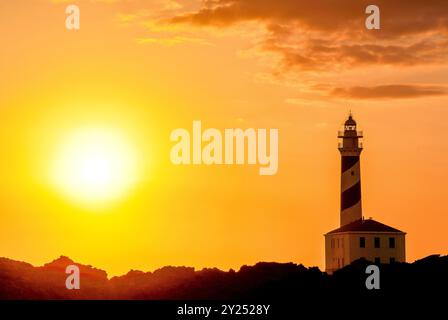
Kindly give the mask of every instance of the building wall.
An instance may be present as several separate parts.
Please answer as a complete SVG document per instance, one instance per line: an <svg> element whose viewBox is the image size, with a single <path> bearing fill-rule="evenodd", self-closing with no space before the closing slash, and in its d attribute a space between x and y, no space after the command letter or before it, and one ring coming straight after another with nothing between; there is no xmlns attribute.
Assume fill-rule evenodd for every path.
<svg viewBox="0 0 448 320"><path fill-rule="evenodd" d="M325 264L326 268L326 272L331 273L336 270L346 265L350 264L350 251L349 247L350 245L349 234L345 233L339 234L333 234L325 236L325 252L326 262Z"/></svg>
<svg viewBox="0 0 448 320"><path fill-rule="evenodd" d="M405 262L405 233L387 233L383 232L379 233L371 232L348 232L344 233L326 234L325 236L326 270L329 274L340 268L360 258L364 258L375 263L375 258L379 258L381 263L390 263L391 257L397 262ZM395 248L389 248L389 238L395 238ZM375 237L380 238L380 248L375 248L374 243ZM365 240L365 248L360 248L360 239L363 236Z"/></svg>
<svg viewBox="0 0 448 320"><path fill-rule="evenodd" d="M350 256L351 262L360 258L364 258L375 263L375 258L380 258L380 263L390 263L390 258L394 258L398 262L405 262L405 234L401 233L358 233L350 235ZM395 248L389 248L389 238L391 237L395 238ZM374 238L376 237L380 239L380 248L374 248ZM365 237L365 248L360 248L360 237Z"/></svg>

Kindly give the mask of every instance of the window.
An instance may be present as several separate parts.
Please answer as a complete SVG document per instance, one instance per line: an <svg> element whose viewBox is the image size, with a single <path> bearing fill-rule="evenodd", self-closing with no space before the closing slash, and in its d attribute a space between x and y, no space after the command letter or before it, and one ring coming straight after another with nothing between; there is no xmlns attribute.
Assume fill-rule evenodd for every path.
<svg viewBox="0 0 448 320"><path fill-rule="evenodd" d="M335 240L337 241L337 248L339 248L339 239Z"/></svg>
<svg viewBox="0 0 448 320"><path fill-rule="evenodd" d="M393 257L391 257L390 260L390 264L392 264L396 262L395 258Z"/></svg>
<svg viewBox="0 0 448 320"><path fill-rule="evenodd" d="M346 266L345 265L344 262L344 258L342 258L342 267Z"/></svg>
<svg viewBox="0 0 448 320"><path fill-rule="evenodd" d="M390 237L389 240L389 248L395 248L395 239L394 237Z"/></svg>
<svg viewBox="0 0 448 320"><path fill-rule="evenodd" d="M365 248L365 237L360 237L360 248Z"/></svg>
<svg viewBox="0 0 448 320"><path fill-rule="evenodd" d="M380 264L381 262L380 257L375 257L374 261L375 259L375 264Z"/></svg>
<svg viewBox="0 0 448 320"><path fill-rule="evenodd" d="M379 237L375 237L374 240L374 247L376 248L380 248L380 239Z"/></svg>
<svg viewBox="0 0 448 320"><path fill-rule="evenodd" d="M331 248L334 248L334 239L331 239Z"/></svg>

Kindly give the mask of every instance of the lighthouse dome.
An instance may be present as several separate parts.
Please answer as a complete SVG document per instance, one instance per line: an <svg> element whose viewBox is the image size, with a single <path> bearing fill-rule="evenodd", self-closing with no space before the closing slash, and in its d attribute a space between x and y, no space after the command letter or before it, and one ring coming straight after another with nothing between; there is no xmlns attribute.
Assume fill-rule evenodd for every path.
<svg viewBox="0 0 448 320"><path fill-rule="evenodd" d="M345 126L356 126L356 121L353 119L351 113L348 118L345 122Z"/></svg>

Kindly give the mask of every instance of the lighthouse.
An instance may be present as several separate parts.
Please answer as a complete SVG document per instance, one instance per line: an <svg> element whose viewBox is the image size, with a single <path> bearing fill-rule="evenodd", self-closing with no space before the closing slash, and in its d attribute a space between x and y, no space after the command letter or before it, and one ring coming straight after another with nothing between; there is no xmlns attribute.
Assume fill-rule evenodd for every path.
<svg viewBox="0 0 448 320"><path fill-rule="evenodd" d="M376 264L386 264L398 262L405 262L405 232L379 222L371 218L364 219L362 210L361 177L360 156L363 149L363 133L359 130L351 112L343 125L343 130L338 132L338 147L341 157L341 170L340 227L325 234L325 256L326 272L330 274L358 259L364 259Z"/></svg>
<svg viewBox="0 0 448 320"><path fill-rule="evenodd" d="M362 132L357 130L357 125L350 112L349 118L345 121L343 131L340 131L338 135L339 143L339 149L341 156L341 198L340 221L340 227L362 218L361 186L360 163L360 155L362 151Z"/></svg>

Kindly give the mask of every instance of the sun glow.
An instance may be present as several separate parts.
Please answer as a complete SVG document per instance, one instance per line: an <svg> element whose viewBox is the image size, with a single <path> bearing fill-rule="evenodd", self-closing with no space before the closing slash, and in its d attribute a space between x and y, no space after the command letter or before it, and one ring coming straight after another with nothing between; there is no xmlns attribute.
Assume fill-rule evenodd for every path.
<svg viewBox="0 0 448 320"><path fill-rule="evenodd" d="M84 204L102 204L121 199L138 180L138 172L137 153L130 142L117 131L104 129L82 129L75 132L64 140L56 155L52 178L58 190L72 199Z"/></svg>

